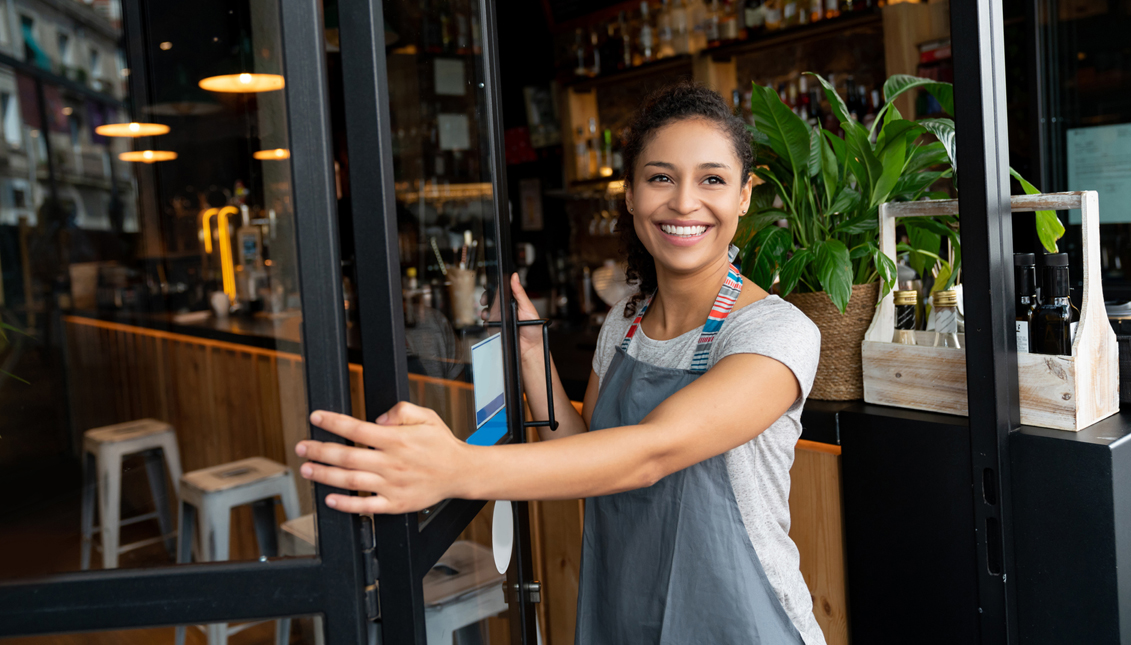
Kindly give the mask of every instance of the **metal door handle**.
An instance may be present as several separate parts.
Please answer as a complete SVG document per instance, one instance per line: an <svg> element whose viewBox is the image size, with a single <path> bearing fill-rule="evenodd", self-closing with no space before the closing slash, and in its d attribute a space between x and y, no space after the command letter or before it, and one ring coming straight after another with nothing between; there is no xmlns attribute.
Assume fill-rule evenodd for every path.
<svg viewBox="0 0 1131 645"><path fill-rule="evenodd" d="M518 338L518 327L538 325L542 327L542 333L548 409L548 419L540 421L523 421L523 428L538 427L549 427L550 431L555 431L559 425L555 418L554 408L551 363L548 339L548 328L551 323L549 319L541 319L521 321L517 321L517 303L511 302L512 318L515 322L515 338ZM502 326L500 321L489 321L485 323L487 327Z"/></svg>

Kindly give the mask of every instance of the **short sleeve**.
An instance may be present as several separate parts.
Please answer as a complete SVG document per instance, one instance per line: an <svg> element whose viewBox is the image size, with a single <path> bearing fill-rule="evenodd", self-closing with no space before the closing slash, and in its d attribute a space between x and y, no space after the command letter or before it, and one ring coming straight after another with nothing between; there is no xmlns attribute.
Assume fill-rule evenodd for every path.
<svg viewBox="0 0 1131 645"><path fill-rule="evenodd" d="M598 336L592 364L592 368L601 381L618 346L632 321L624 317L623 312L629 298L625 298L613 305L608 312Z"/></svg>
<svg viewBox="0 0 1131 645"><path fill-rule="evenodd" d="M732 312L724 325L714 352L712 364L731 354L751 353L766 356L782 363L794 373L802 390L802 396L798 404L808 397L813 384L820 354L820 332L816 325L796 307L776 296L769 297Z"/></svg>

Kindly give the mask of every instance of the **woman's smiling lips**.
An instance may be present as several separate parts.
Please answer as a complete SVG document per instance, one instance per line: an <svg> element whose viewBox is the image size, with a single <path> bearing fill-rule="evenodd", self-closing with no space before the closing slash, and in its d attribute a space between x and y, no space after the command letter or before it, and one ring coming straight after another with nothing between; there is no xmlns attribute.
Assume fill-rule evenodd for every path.
<svg viewBox="0 0 1131 645"><path fill-rule="evenodd" d="M713 226L705 222L691 221L669 220L654 223L656 227L667 241L678 246L690 246L702 239Z"/></svg>

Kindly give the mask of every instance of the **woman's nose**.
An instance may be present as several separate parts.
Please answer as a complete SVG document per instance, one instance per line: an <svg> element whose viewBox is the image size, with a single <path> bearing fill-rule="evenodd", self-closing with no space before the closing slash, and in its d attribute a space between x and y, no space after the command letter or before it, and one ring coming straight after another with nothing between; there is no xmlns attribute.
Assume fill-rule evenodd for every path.
<svg viewBox="0 0 1131 645"><path fill-rule="evenodd" d="M674 211L681 214L688 214L699 209L701 202L695 190L695 186L687 183L683 183L677 189L669 206Z"/></svg>

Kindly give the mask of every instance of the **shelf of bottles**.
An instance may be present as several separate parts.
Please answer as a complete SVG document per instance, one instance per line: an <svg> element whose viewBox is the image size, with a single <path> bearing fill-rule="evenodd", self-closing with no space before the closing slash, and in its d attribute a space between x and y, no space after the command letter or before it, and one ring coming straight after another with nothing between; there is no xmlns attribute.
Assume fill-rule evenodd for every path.
<svg viewBox="0 0 1131 645"><path fill-rule="evenodd" d="M581 89L638 74L668 72L684 67L689 71L696 54L722 59L750 50L776 46L828 32L880 21L878 8L887 0L666 0L657 3L644 0L636 11L621 11L615 19L575 29L569 59L559 64L562 83Z"/></svg>

